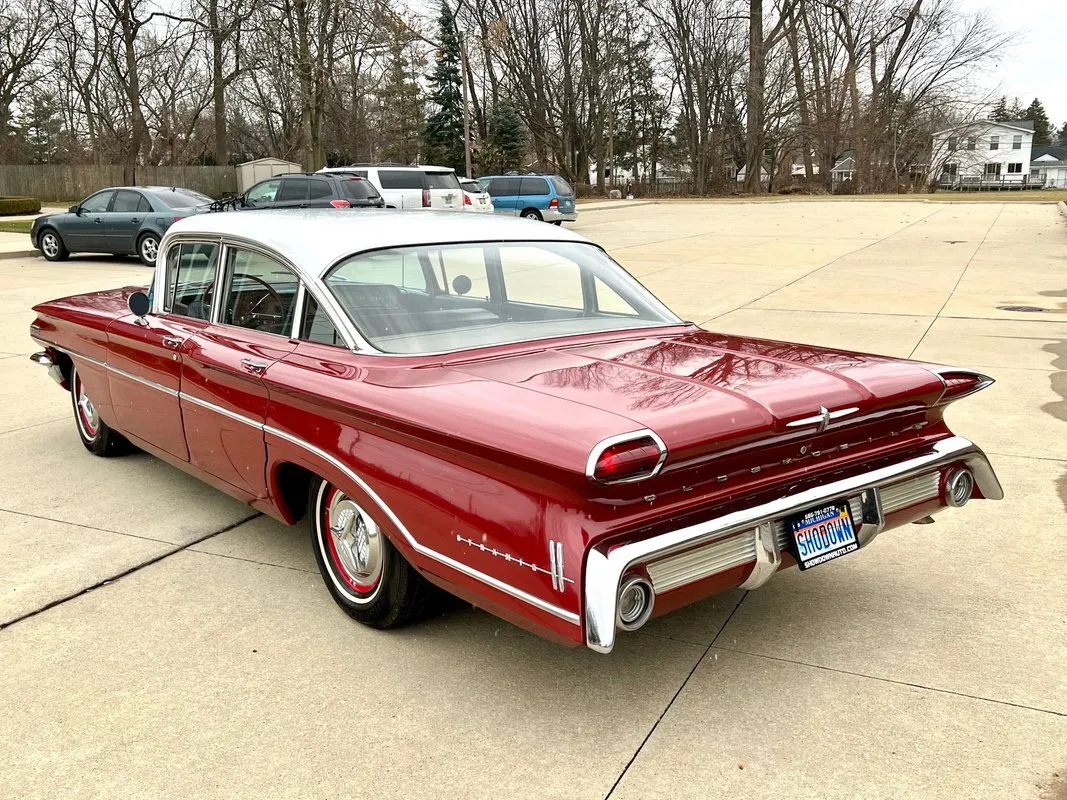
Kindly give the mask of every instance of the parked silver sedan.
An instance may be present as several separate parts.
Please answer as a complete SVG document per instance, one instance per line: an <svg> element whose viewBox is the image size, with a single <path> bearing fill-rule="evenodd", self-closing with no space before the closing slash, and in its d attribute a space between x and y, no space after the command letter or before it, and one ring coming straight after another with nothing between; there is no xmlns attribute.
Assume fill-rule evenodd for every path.
<svg viewBox="0 0 1067 800"><path fill-rule="evenodd" d="M49 261L64 261L73 252L106 253L117 255L137 255L145 265L154 266L160 242L165 232L175 221L209 209L213 199L196 191L178 187L116 187L98 191L65 212L38 217L30 228L31 243Z"/></svg>

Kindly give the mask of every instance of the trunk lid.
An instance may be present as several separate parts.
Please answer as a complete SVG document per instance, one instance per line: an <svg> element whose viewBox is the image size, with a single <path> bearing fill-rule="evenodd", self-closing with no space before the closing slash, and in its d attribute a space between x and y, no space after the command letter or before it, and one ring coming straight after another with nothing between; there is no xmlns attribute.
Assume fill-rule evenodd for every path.
<svg viewBox="0 0 1067 800"><path fill-rule="evenodd" d="M650 428L668 445L668 466L777 435L805 436L875 421L883 428L913 425L916 412L924 412L939 399L943 386L939 378L917 362L810 346L690 330L676 335L570 345L502 359L451 365L455 370L607 411L633 421L633 429ZM822 424L824 407L831 416L829 425Z"/></svg>

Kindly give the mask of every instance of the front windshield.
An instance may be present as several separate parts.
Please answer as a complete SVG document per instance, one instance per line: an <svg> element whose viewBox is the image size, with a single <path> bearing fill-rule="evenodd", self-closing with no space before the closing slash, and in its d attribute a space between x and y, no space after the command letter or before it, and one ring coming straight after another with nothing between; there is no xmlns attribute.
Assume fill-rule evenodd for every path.
<svg viewBox="0 0 1067 800"><path fill-rule="evenodd" d="M358 254L340 263L325 276L325 284L366 339L380 351L397 354L439 353L558 336L679 324L680 320L599 248L590 244L571 242L493 242L404 247Z"/></svg>

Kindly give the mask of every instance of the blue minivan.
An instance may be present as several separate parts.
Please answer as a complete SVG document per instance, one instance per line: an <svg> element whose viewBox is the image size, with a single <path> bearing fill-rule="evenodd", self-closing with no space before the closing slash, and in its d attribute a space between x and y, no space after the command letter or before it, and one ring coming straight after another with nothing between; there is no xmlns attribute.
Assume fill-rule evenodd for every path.
<svg viewBox="0 0 1067 800"><path fill-rule="evenodd" d="M565 221L577 221L574 190L564 179L556 175L514 175L482 176L478 180L491 196L495 213L546 221L558 225Z"/></svg>

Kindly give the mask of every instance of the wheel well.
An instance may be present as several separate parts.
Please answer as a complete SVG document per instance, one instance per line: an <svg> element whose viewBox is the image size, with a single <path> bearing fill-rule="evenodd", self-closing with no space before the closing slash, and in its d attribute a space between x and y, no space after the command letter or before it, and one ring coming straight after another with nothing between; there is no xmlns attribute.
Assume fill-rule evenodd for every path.
<svg viewBox="0 0 1067 800"><path fill-rule="evenodd" d="M139 233L136 240L139 245L142 240L147 236L150 235L154 236L157 240L161 240L162 238L160 234L153 230L149 229L148 230L144 230Z"/></svg>
<svg viewBox="0 0 1067 800"><path fill-rule="evenodd" d="M538 216L542 216L541 211L535 207L527 207L520 212L520 216L524 216L531 211L535 212Z"/></svg>
<svg viewBox="0 0 1067 800"><path fill-rule="evenodd" d="M283 462L274 468L273 489L274 501L286 521L293 524L302 519L306 513L311 481L318 477L307 468L288 462Z"/></svg>

